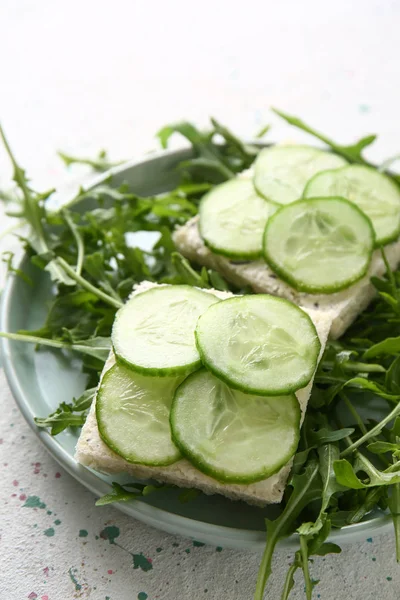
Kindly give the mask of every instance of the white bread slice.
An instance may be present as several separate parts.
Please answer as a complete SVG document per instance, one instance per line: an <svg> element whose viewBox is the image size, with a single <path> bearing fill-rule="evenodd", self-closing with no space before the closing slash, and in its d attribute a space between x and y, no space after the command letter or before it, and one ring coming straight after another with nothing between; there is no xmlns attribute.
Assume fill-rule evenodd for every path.
<svg viewBox="0 0 400 600"><path fill-rule="evenodd" d="M198 230L199 217L196 216L183 226L177 229L173 235L174 243L181 254L190 260L217 271L229 281L239 286L251 286L256 293L267 293L285 298L307 309L317 309L322 312L333 312L333 319L330 336L333 340L341 336L354 320L368 305L377 293L370 281L371 276L382 276L386 269L380 250L376 250L373 254L369 270L366 276L349 288L333 294L310 294L299 292L279 278L263 260L243 262L230 260L222 256L215 254L205 246ZM391 269L395 269L400 264L400 240L385 247L385 253Z"/></svg>
<svg viewBox="0 0 400 600"><path fill-rule="evenodd" d="M94 400L87 419L77 444L75 457L78 462L86 466L102 472L111 473L123 472L131 475L139 479L151 479L176 485L180 487L198 488L208 495L218 493L235 500L243 500L251 504L260 505L280 502L291 467L292 461L283 467L279 472L264 480L250 484L232 484L222 483L204 474L198 470L186 459L182 459L171 465L163 467L151 467L129 463L111 450L102 440L99 434L96 418ZM324 312L308 309L307 312L315 324L321 343L321 356L325 346L331 324L331 316L328 312ZM312 386L312 380L307 386L296 393L301 408L303 421ZM139 294L157 285L149 282L142 282L132 294ZM222 299L232 297L230 293L213 290L204 290L214 294ZM103 370L102 376L116 361L111 354Z"/></svg>

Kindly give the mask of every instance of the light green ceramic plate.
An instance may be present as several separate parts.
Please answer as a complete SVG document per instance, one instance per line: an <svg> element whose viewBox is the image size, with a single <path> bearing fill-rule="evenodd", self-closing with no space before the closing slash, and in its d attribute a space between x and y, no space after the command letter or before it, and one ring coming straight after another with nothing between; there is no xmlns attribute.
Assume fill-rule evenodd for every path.
<svg viewBox="0 0 400 600"><path fill-rule="evenodd" d="M81 373L79 360L68 361L60 353L43 350L36 352L31 344L23 344L1 339L2 360L10 386L19 407L26 420L54 458L73 476L98 497L109 492L111 480L128 481L126 477L107 477L77 464L73 458L78 432L69 431L53 437L46 431L35 427L34 416L45 416L56 408L61 401L69 402L73 396L79 396L85 385L85 375ZM178 491L166 490L142 500L116 505L121 511L157 528L214 545L262 550L265 542L264 517L275 518L278 510L276 506L260 509L241 502L234 502L217 495L213 496L201 495L191 502L183 505L178 499ZM29 273L34 282L34 290L19 278L11 276L3 292L0 319L0 330L13 333L20 329L35 329L41 325L46 314L45 305L50 296L50 284L44 273L33 267L25 257L22 262L22 268ZM177 163L192 156L189 150L155 154L139 162L129 163L111 172L115 186L126 180L135 192L143 195L161 193L177 185ZM391 527L390 519L381 513L363 522L332 533L330 539L339 544L366 538ZM295 546L296 540L294 536L282 542L286 546ZM92 184L96 185L109 177L109 173Z"/></svg>

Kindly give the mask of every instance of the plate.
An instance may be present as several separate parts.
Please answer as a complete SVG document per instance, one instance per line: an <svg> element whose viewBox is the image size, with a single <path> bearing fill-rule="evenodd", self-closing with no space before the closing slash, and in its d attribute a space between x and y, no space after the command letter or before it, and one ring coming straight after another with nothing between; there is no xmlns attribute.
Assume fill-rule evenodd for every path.
<svg viewBox="0 0 400 600"><path fill-rule="evenodd" d="M85 387L85 375L81 372L79 359L69 360L59 353L48 350L35 351L33 345L15 342L2 338L0 342L3 364L10 387L21 412L39 439L59 464L76 479L98 497L110 492L110 481L127 482L129 478L121 476L108 477L76 463L73 452L79 434L70 430L53 437L45 430L36 428L34 416L48 416L62 401L69 402L73 396L79 396ZM264 517L275 518L278 513L278 506L270 506L264 509L250 506L242 502L235 502L218 495L208 496L201 494L193 501L183 504L179 501L179 490L166 490L143 499L115 505L118 509L134 518L172 534L177 534L213 545L259 551L263 550L265 542ZM0 315L0 331L14 332L20 329L34 329L42 325L46 312L46 304L51 296L51 287L47 274L33 266L25 255L19 267L29 274L35 284L33 289L18 277L10 276L3 291ZM128 163L107 173L94 181L90 189L112 176L113 185L119 186L125 180L138 195L150 195L168 191L178 184L177 164L193 156L190 150L178 150L154 154L140 161ZM340 545L347 542L354 542L391 529L391 519L386 515L378 514L372 518L331 533L330 540ZM297 548L296 535L281 541L281 546ZM91 203L88 199L85 208Z"/></svg>

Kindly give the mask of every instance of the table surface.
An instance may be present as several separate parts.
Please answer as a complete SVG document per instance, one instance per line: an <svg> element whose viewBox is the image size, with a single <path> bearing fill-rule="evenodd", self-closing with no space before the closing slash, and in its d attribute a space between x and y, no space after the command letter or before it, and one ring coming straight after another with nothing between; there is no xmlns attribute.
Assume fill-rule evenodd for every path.
<svg viewBox="0 0 400 600"><path fill-rule="evenodd" d="M369 154L377 160L400 152L399 119L400 93L398 75L400 4L394 0L359 0L322 3L315 0L273 2L264 0L241 3L205 0L195 4L182 1L93 1L5 0L0 3L0 116L16 154L38 188L71 187L89 172L83 166L66 171L54 152L58 149L89 156L106 146L113 159L132 158L156 147L154 134L161 125L185 118L204 124L212 114L242 135L250 137L266 123L273 123L271 138L302 138L269 115L271 104L298 115L344 142L374 131L381 137ZM10 600L34 599L149 600L251 599L260 558L257 554L205 546L160 532L122 515L113 507L94 508L94 497L59 467L40 444L19 413L0 370L0 549L2 560L0 575L0 598ZM311 567L313 579L321 579L313 597L328 600L340 598L394 600L399 597L400 570L395 563L393 534L345 547L341 555L317 559ZM290 555L278 553L266 599L277 600ZM0 152L0 187L8 185L10 169L2 148ZM300 577L290 598L299 600L305 597ZM15 239L8 237L2 240L2 250L15 247ZM4 215L0 217L0 230L8 226Z"/></svg>

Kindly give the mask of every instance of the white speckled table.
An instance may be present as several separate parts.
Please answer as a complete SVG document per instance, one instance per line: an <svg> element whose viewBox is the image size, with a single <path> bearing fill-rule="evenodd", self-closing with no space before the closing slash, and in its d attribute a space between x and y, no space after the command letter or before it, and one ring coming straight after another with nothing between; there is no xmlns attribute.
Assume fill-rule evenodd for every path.
<svg viewBox="0 0 400 600"><path fill-rule="evenodd" d="M187 117L203 124L211 113L248 138L270 119L267 107L275 105L299 115L343 141L376 131L381 135L371 154L376 160L400 151L399 105L400 5L396 0L359 0L324 3L313 0L249 1L245 3L207 0L195 4L177 0L96 1L4 0L0 4L0 115L15 151L37 186L66 185L88 173L82 168L67 173L55 155L57 149L91 155L106 146L115 159L139 155L155 146L153 134L164 123ZM65 600L83 598L94 600L204 600L251 600L260 557L251 553L204 546L157 531L125 516L112 507L94 508L94 496L64 472L44 450L17 410L5 380L0 371L0 554L0 600ZM321 580L315 591L315 599L399 599L400 569L395 562L393 537L389 535L344 548L341 555L316 560L312 567L312 577ZM279 599L281 582L290 557L282 553L275 558L273 575L266 597L271 600ZM9 166L0 148L0 187L8 181ZM274 136L299 137L274 120ZM293 599L304 599L303 585L298 577ZM14 242L9 237L2 241L2 249L10 248ZM6 218L0 217L0 230L7 226Z"/></svg>

